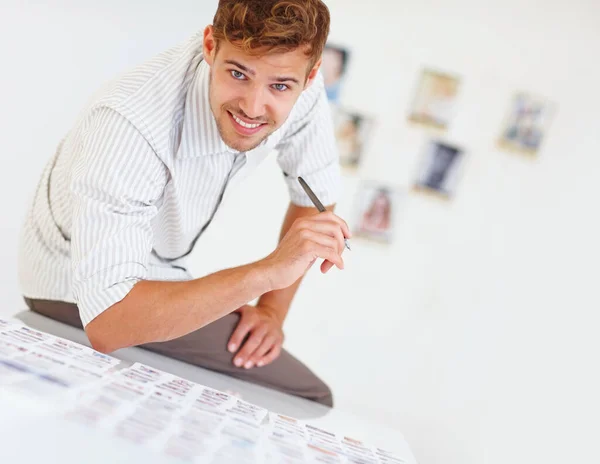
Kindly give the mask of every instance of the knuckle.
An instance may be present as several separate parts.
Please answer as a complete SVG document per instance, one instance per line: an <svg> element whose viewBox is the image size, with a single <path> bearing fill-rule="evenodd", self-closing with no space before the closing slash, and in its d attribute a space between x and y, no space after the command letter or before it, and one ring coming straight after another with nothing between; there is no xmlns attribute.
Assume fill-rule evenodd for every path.
<svg viewBox="0 0 600 464"><path fill-rule="evenodd" d="M268 328L266 325L262 325L257 331L256 333L257 337L258 338L262 340L263 339L268 335Z"/></svg>
<svg viewBox="0 0 600 464"><path fill-rule="evenodd" d="M308 240L310 235L311 234L309 229L305 228L301 228L298 234L300 238L304 240Z"/></svg>
<svg viewBox="0 0 600 464"><path fill-rule="evenodd" d="M256 358L259 359L264 358L268 350L262 349L261 349L257 351L257 355Z"/></svg>
<svg viewBox="0 0 600 464"><path fill-rule="evenodd" d="M239 357L243 359L247 360L253 352L253 348L247 344L246 343L245 350L246 351L240 352L240 353Z"/></svg>
<svg viewBox="0 0 600 464"><path fill-rule="evenodd" d="M295 223L298 228L306 228L308 222L307 218L303 217L302 217L295 220Z"/></svg>
<svg viewBox="0 0 600 464"><path fill-rule="evenodd" d="M312 252L313 246L310 242L306 241L302 243L301 247L301 251L303 254L307 254L311 252Z"/></svg>
<svg viewBox="0 0 600 464"><path fill-rule="evenodd" d="M248 321L242 321L238 326L236 330L236 334L237 332L238 336L242 336L247 333L250 329L250 324L246 322Z"/></svg>
<svg viewBox="0 0 600 464"><path fill-rule="evenodd" d="M260 340L256 337L251 337L253 338L249 339L246 345L247 345L248 350L254 350L260 344Z"/></svg>
<svg viewBox="0 0 600 464"><path fill-rule="evenodd" d="M239 340L242 338L243 338L247 331L243 328L239 328L233 333L232 338L238 340Z"/></svg>

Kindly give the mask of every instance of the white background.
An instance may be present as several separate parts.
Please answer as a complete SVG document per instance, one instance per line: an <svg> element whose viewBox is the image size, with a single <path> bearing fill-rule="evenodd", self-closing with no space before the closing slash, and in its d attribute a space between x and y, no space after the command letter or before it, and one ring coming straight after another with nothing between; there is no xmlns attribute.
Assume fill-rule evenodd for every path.
<svg viewBox="0 0 600 464"><path fill-rule="evenodd" d="M392 247L354 240L343 271L321 276L316 266L305 279L286 324L287 348L307 363L333 387L338 407L397 428L404 434L421 464L536 463L598 462L599 321L598 262L600 258L598 208L600 69L600 4L595 0L454 0L377 0L363 1L331 0L332 23L331 40L351 47L350 79L344 85L343 102L378 118L377 129L362 171L345 179L345 192L337 213L351 217L358 178L377 180L403 188L410 186L426 133L404 122L420 70L426 65L462 76L459 105L446 140L465 146L467 157L455 198L449 203L412 192L404 201ZM217 1L181 0L131 0L31 2L4 0L0 3L0 105L0 182L2 257L0 272L1 315L23 310L16 279L16 243L21 222L43 166L91 92L116 74L177 43L211 22ZM261 258L272 250L288 200L282 177L271 158L231 198L193 254L193 269L198 275ZM543 95L557 103L558 111L539 158L534 160L496 150L495 141L513 93L523 90Z"/></svg>

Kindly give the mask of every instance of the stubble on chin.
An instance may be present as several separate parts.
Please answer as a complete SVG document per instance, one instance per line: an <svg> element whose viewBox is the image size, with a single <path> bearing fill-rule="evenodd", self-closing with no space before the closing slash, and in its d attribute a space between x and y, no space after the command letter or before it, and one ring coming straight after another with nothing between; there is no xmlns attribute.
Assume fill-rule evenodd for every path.
<svg viewBox="0 0 600 464"><path fill-rule="evenodd" d="M265 135L263 135L259 138L251 137L244 137L236 133L234 128L231 126L231 121L220 119L216 119L219 135L226 145L236 151L245 152L249 151L257 147L274 132L269 125L267 128L263 128L262 131L265 131ZM221 118L229 118L228 114L224 113Z"/></svg>

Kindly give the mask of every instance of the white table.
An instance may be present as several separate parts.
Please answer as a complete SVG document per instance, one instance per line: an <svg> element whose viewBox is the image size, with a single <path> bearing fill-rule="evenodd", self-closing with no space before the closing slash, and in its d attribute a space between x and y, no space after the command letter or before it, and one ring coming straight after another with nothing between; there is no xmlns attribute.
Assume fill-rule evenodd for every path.
<svg viewBox="0 0 600 464"><path fill-rule="evenodd" d="M174 462L171 458L153 453L122 440L117 439L103 432L76 425L54 415L23 397L2 395L0 399L0 463L26 462L95 463L138 462L151 463ZM393 452L410 464L416 463L408 445L400 432L359 418L335 408L331 409L319 404L168 358L139 348L128 348L112 353L114 357L127 362L139 362L218 390L232 392L249 402L263 407L271 411L300 419L327 430L335 431ZM83 331L54 321L29 311L19 313L16 317L30 327L89 346L89 342Z"/></svg>

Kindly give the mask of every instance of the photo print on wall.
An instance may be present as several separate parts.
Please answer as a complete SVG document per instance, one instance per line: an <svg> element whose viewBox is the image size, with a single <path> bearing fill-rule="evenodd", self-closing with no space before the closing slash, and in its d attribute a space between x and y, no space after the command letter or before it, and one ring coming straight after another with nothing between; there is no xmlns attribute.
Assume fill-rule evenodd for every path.
<svg viewBox="0 0 600 464"><path fill-rule="evenodd" d="M455 193L457 184L464 164L464 150L452 144L436 140L432 140L427 143L420 163L414 188L416 190L434 194L443 198L448 199L452 197Z"/></svg>
<svg viewBox="0 0 600 464"><path fill-rule="evenodd" d="M424 69L421 74L418 86L413 101L409 116L409 121L420 125L439 130L443 130L447 129L454 114L460 84L460 80L457 76L428 69Z"/></svg>
<svg viewBox="0 0 600 464"><path fill-rule="evenodd" d="M327 44L323 50L322 59L321 70L323 74L326 92L329 101L335 104L339 102L341 89L347 71L350 53L347 48L335 45Z"/></svg>
<svg viewBox="0 0 600 464"><path fill-rule="evenodd" d="M332 107L332 113L334 126L335 136L340 157L340 164L343 169L348 172L352 172L359 168L360 163L364 156L365 150L374 125L374 119L371 117L356 111L348 110L341 107Z"/></svg>
<svg viewBox="0 0 600 464"><path fill-rule="evenodd" d="M398 189L391 187L387 184L371 181L362 181L359 186L356 196L355 205L353 235L382 243L388 244L392 243L396 226L397 213L401 205L403 196Z"/></svg>
<svg viewBox="0 0 600 464"><path fill-rule="evenodd" d="M500 135L498 142L499 147L505 150L533 156L538 154L540 147L549 127L555 109L554 104L543 98L520 92L516 94L513 98Z"/></svg>

